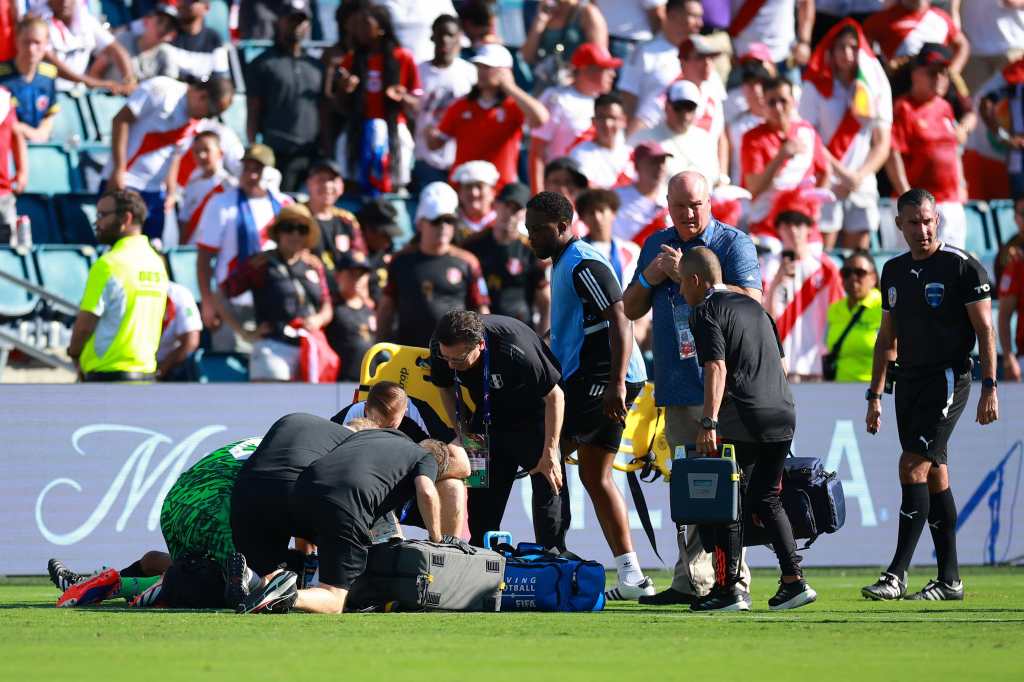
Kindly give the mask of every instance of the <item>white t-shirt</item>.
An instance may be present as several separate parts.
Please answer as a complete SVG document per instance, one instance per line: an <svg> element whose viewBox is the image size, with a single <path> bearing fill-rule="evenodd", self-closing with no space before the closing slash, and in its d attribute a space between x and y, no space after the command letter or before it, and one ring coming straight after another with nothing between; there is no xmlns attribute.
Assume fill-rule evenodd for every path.
<svg viewBox="0 0 1024 682"><path fill-rule="evenodd" d="M772 61L777 63L782 61L788 57L796 37L795 25L796 21L795 0L765 0L764 5L743 31L732 39L734 54L742 55L748 51L751 44L757 42L765 44L771 53ZM740 9L748 0L731 0L732 16L736 16Z"/></svg>
<svg viewBox="0 0 1024 682"><path fill-rule="evenodd" d="M961 4L961 14L963 29L971 45L971 54L975 56L994 56L1003 54L1010 50L1024 48L1024 9L1013 9L1005 7L1000 0L967 0Z"/></svg>
<svg viewBox="0 0 1024 682"><path fill-rule="evenodd" d="M651 222L667 205L666 192L658 191L655 200L641 195L634 184L615 190L620 200L620 207L613 225L613 238L623 240L631 240L637 233Z"/></svg>
<svg viewBox="0 0 1024 682"><path fill-rule="evenodd" d="M595 0L596 5L606 20L610 36L639 41L647 41L651 39L652 35L646 11L666 5L666 0Z"/></svg>
<svg viewBox="0 0 1024 682"><path fill-rule="evenodd" d="M75 9L70 27L54 16L48 5L40 5L34 10L48 23L51 48L56 56L67 65L70 70L78 74L86 73L92 56L97 54L114 42L115 38L89 11L85 3L80 3ZM70 90L75 84L63 79L57 79L56 88L62 91Z"/></svg>
<svg viewBox="0 0 1024 682"><path fill-rule="evenodd" d="M225 169L221 168L209 177L204 177L199 170L193 173L183 191L179 211L180 222L186 224L192 219L193 215L205 198L213 192L226 181L231 182L231 177ZM198 238L198 228L192 235L189 244L195 244Z"/></svg>
<svg viewBox="0 0 1024 682"><path fill-rule="evenodd" d="M570 85L545 90L540 100L549 111L549 119L544 125L532 131L532 137L548 142L545 148L544 157L545 162L566 156L570 148L580 135L592 125L594 113L594 98L584 95Z"/></svg>
<svg viewBox="0 0 1024 682"><path fill-rule="evenodd" d="M742 181L741 158L741 142L745 133L763 123L764 119L752 113L748 110L744 110L728 121L728 129L730 149L730 162L731 166L729 174L736 184Z"/></svg>
<svg viewBox="0 0 1024 682"><path fill-rule="evenodd" d="M238 206L240 189L236 188L213 197L207 205L197 229L198 236L196 242L199 248L217 254L214 274L216 283L222 283L236 266L239 251L238 236L239 211ZM267 248L273 244L266 237L266 230L276 215L269 195L263 197L247 199L254 221L260 232L262 247ZM285 194L273 193L280 206L292 205L293 200Z"/></svg>
<svg viewBox="0 0 1024 682"><path fill-rule="evenodd" d="M680 77L681 68L678 56L679 48L668 41L662 33L649 42L638 45L622 68L617 88L638 97L636 115L645 127L653 127L664 118L664 94L668 86Z"/></svg>
<svg viewBox="0 0 1024 682"><path fill-rule="evenodd" d="M668 128L666 123L662 123L656 128L638 131L629 141L635 146L643 141L657 141L668 152L673 155L666 160L669 176L688 170L697 170L705 176L712 187L717 184L721 173L716 138L706 131L693 124L682 134L677 133Z"/></svg>
<svg viewBox="0 0 1024 682"><path fill-rule="evenodd" d="M578 162L583 173L588 179L591 188L609 189L621 184L624 178L631 182L635 177L635 172L632 161L632 148L622 140L611 149L601 146L595 141L587 141L579 145L572 150L570 157Z"/></svg>
<svg viewBox="0 0 1024 682"><path fill-rule="evenodd" d="M716 141L724 129L725 121L725 110L724 105L727 95L724 85L717 71L713 71L710 77L698 86L703 98L697 113L696 123L701 127L710 132ZM655 98L644 100L638 108L636 116L648 127L654 127L665 121L666 88Z"/></svg>
<svg viewBox="0 0 1024 682"><path fill-rule="evenodd" d="M815 86L809 85L803 89L799 105L799 116L815 127L827 148L851 104L854 92L854 85L847 86L834 79L832 96L826 100ZM854 137L840 162L850 170L859 169L868 158L872 145L872 134L875 127L882 126L891 128L893 120L892 97L890 85L877 59L864 62L864 67L877 70L879 76L868 81L877 84L871 109L875 114L874 118L861 121L861 128ZM877 181L874 173L869 173L850 198L857 205L864 205L870 201L878 201Z"/></svg>
<svg viewBox="0 0 1024 682"><path fill-rule="evenodd" d="M447 170L454 164L456 150L454 140L449 140L439 149L431 151L427 145L426 134L427 128L438 124L449 105L457 99L468 94L477 80L477 69L472 63L457 57L448 68L440 68L427 61L420 63L418 69L423 91L416 120L415 157L438 169Z"/></svg>
<svg viewBox="0 0 1024 682"><path fill-rule="evenodd" d="M187 84L167 77L155 77L140 84L127 100L125 105L137 118L129 127L125 161L127 169L125 181L127 187L139 191L158 191L162 189L173 157L185 149L198 125L198 120L190 118L187 111ZM104 176L109 177L113 169L113 159L107 162Z"/></svg>
<svg viewBox="0 0 1024 682"><path fill-rule="evenodd" d="M175 282L169 282L167 294L167 303L164 316L162 334L156 357L159 363L178 346L178 337L184 334L195 331L201 331L203 326L199 311L194 297L188 288Z"/></svg>
<svg viewBox="0 0 1024 682"><path fill-rule="evenodd" d="M373 0L373 4L387 7L390 13L399 44L412 52L416 64L429 59L434 55L434 47L431 41L431 26L436 19L443 14L457 16L451 0Z"/></svg>

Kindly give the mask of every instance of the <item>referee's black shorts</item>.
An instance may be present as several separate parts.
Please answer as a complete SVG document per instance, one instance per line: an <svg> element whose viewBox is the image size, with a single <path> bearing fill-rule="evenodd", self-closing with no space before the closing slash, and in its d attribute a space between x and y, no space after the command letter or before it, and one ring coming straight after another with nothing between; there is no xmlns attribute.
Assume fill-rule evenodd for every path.
<svg viewBox="0 0 1024 682"><path fill-rule="evenodd" d="M946 464L948 440L967 403L971 382L971 372L958 373L951 369L917 376L898 375L895 387L895 412L902 451L919 455L938 465Z"/></svg>
<svg viewBox="0 0 1024 682"><path fill-rule="evenodd" d="M618 451L625 425L605 416L603 409L603 397L608 384L608 376L586 372L580 369L564 383L565 403L562 437L570 439L582 444L598 446L610 452ZM644 383L626 383L626 408L629 409L643 388Z"/></svg>

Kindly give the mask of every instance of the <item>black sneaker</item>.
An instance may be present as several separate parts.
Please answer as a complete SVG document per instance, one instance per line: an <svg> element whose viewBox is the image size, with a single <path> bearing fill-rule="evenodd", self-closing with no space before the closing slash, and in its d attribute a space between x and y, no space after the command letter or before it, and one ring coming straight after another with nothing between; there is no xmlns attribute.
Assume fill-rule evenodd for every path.
<svg viewBox="0 0 1024 682"><path fill-rule="evenodd" d="M895 600L902 599L906 594L906 572L902 577L891 573L883 572L880 577L874 584L862 588L862 594L866 599L875 600Z"/></svg>
<svg viewBox="0 0 1024 682"><path fill-rule="evenodd" d="M89 576L78 574L69 569L60 561L52 557L48 562L48 572L51 582L62 592L67 591L69 587L75 584L86 580Z"/></svg>
<svg viewBox="0 0 1024 682"><path fill-rule="evenodd" d="M667 605L693 604L698 598L696 595L685 593L670 587L660 592L649 596L640 596L638 600L639 604L656 606Z"/></svg>
<svg viewBox="0 0 1024 682"><path fill-rule="evenodd" d="M952 600L959 601L964 599L964 587L962 581L957 581L953 584L937 580L930 580L921 591L908 595L905 599L912 600L933 600L937 601L948 600Z"/></svg>
<svg viewBox="0 0 1024 682"><path fill-rule="evenodd" d="M727 587L720 587L716 585L708 594L692 603L690 607L690 611L701 612L709 612L750 611L750 596L737 586Z"/></svg>
<svg viewBox="0 0 1024 682"><path fill-rule="evenodd" d="M243 602L239 603L236 608L236 613L287 613L295 603L298 591L297 584L297 574L291 571L282 571L269 579L266 585L248 595Z"/></svg>
<svg viewBox="0 0 1024 682"><path fill-rule="evenodd" d="M235 609L246 601L249 595L253 573L246 563L245 556L235 551L226 559L224 570L226 577L226 583L224 596L226 608Z"/></svg>
<svg viewBox="0 0 1024 682"><path fill-rule="evenodd" d="M770 610L779 610L794 609L814 602L818 595L802 578L794 582L786 583L781 581L777 592L768 602Z"/></svg>

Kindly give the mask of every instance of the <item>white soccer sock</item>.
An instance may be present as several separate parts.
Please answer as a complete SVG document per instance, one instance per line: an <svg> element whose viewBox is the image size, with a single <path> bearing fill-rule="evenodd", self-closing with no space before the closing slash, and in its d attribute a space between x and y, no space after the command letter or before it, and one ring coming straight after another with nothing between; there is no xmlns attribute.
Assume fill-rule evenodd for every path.
<svg viewBox="0 0 1024 682"><path fill-rule="evenodd" d="M636 585L644 580L644 576L640 568L637 556L635 552L629 552L615 557L619 584Z"/></svg>

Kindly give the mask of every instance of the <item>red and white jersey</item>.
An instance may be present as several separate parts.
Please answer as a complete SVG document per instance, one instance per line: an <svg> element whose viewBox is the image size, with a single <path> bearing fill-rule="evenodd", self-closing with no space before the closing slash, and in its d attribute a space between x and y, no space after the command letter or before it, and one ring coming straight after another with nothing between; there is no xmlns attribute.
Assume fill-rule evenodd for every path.
<svg viewBox="0 0 1024 682"><path fill-rule="evenodd" d="M591 188L608 189L631 184L636 176L632 160L632 148L621 140L611 149L600 145L595 141L582 142L571 151L570 157L578 162L583 173L588 178Z"/></svg>
<svg viewBox="0 0 1024 682"><path fill-rule="evenodd" d="M876 43L887 60L917 55L925 43L936 43L950 46L960 33L949 14L940 9L929 6L913 12L907 10L898 2L890 7L871 16L864 22L864 32L869 41Z"/></svg>
<svg viewBox="0 0 1024 682"><path fill-rule="evenodd" d="M788 363L789 372L802 375L822 375L821 358L827 351L825 344L828 309L831 304L844 296L838 267L827 254L812 255L797 262L795 276L782 283L772 292L774 309L783 311L775 321ZM763 260L762 271L766 284L773 281L781 265L781 256L771 254Z"/></svg>
<svg viewBox="0 0 1024 682"><path fill-rule="evenodd" d="M724 106L727 94L720 77L714 72L711 77L700 84L700 89L703 99L694 124L710 133L716 144L724 129L725 121Z"/></svg>
<svg viewBox="0 0 1024 682"><path fill-rule="evenodd" d="M956 129L957 124L951 105L944 99L937 96L921 103L908 97L898 98L894 105L894 121L892 131L892 149L901 154L908 182L913 187L926 189L934 195L937 202L963 202L966 197Z"/></svg>
<svg viewBox="0 0 1024 682"><path fill-rule="evenodd" d="M489 211L478 220L473 219L460 209L459 214L459 219L471 233L479 232L489 227L495 220L497 216L494 210Z"/></svg>
<svg viewBox="0 0 1024 682"><path fill-rule="evenodd" d="M640 253L640 247L631 241L617 239L613 237L611 242L599 242L587 240L589 244L607 258L620 281L621 288L625 289L632 281Z"/></svg>
<svg viewBox="0 0 1024 682"><path fill-rule="evenodd" d="M185 244L195 244L198 237L198 226L205 208L214 196L234 187L234 179L225 169L221 168L211 176L205 177L195 172L184 189L179 211L180 243Z"/></svg>
<svg viewBox="0 0 1024 682"><path fill-rule="evenodd" d="M86 74L92 56L107 48L115 39L111 32L90 12L87 3L74 0L66 0L76 3L71 24L66 24L55 16L47 3L39 3L32 8L32 12L45 20L49 28L50 47L56 57L62 61L75 74ZM62 91L70 90L75 84L64 79L57 79L56 88Z"/></svg>
<svg viewBox="0 0 1024 682"><path fill-rule="evenodd" d="M1016 354L1024 357L1024 259L1019 257L1011 259L1005 266L998 281L998 294L1000 298L1011 295L1016 297L1016 314L1017 319L1015 336Z"/></svg>
<svg viewBox="0 0 1024 682"><path fill-rule="evenodd" d="M648 197L640 194L635 185L629 185L615 190L620 200L620 208L616 215L612 230L614 239L626 241L632 241L637 234L649 227L648 232L658 231L671 223L667 210L666 192L662 191L657 191L654 197Z"/></svg>
<svg viewBox="0 0 1024 682"><path fill-rule="evenodd" d="M540 99L549 112L548 121L542 126L532 131L532 137L547 142L544 151L544 159L545 163L558 158L565 157L581 135L591 127L594 114L594 104L595 98L584 95L570 85L545 90Z"/></svg>
<svg viewBox="0 0 1024 682"><path fill-rule="evenodd" d="M242 218L239 214L240 187L216 195L211 199L204 210L198 226L195 242L200 249L217 254L214 275L217 283L222 283L238 264L239 244L238 239L239 223ZM266 230L275 218L274 205L269 196L246 199L252 213L253 219L260 233L262 247L267 248L274 243L267 240ZM295 203L289 196L274 191L273 196L281 207Z"/></svg>
<svg viewBox="0 0 1024 682"><path fill-rule="evenodd" d="M175 282L168 282L167 303L165 309L162 327L162 334L156 357L158 364L178 346L178 337L184 334L195 331L201 331L203 326L200 314L194 297L188 288Z"/></svg>
<svg viewBox="0 0 1024 682"><path fill-rule="evenodd" d="M124 104L137 119L129 126L127 145L125 183L127 188L139 191L160 191L164 186L173 156L184 152L200 121L189 116L187 109L187 84L167 77L155 77L140 84ZM104 177L109 177L113 169L113 162L111 158L104 172Z"/></svg>
<svg viewBox="0 0 1024 682"><path fill-rule="evenodd" d="M776 173L772 180L771 189L763 192L751 202L749 221L751 227L768 216L778 191L795 188L807 181L813 181L817 174L825 172L828 165L827 154L820 138L813 127L805 121L795 120L790 123L789 135L803 141L804 150L787 160ZM749 173L762 173L779 151L785 138L766 123L754 128L744 135L741 145L741 162L743 178L743 186L747 189L746 178Z"/></svg>
<svg viewBox="0 0 1024 682"><path fill-rule="evenodd" d="M241 172L241 159L244 154L245 148L237 134L232 129L215 119L201 119L190 137L185 142L189 147L184 153L179 163L178 180L178 185L184 187L192 178L201 175L190 147L195 137L200 133L208 131L217 133L223 158L223 165L230 175L237 177Z"/></svg>
<svg viewBox="0 0 1024 682"><path fill-rule="evenodd" d="M873 130L877 127L891 128L893 119L892 98L891 88L878 59L862 60L862 68L868 68L873 72L869 79L876 86L869 92L873 100L870 107L871 118L856 118L859 128L849 141L844 152L839 160L847 169L856 170L863 166L871 151ZM855 81L848 86L834 78L831 96L825 97L814 85L808 85L802 89L799 105L799 116L816 129L826 147L840 149L830 144L846 119L852 103L856 87ZM854 193L854 199L868 200L877 197L877 181L874 173L868 173Z"/></svg>
<svg viewBox="0 0 1024 682"><path fill-rule="evenodd" d="M14 132L17 121L16 109L10 91L0 86L0 196L11 194L13 186L12 159L12 145L14 138ZM41 172L38 168L36 172Z"/></svg>
<svg viewBox="0 0 1024 682"><path fill-rule="evenodd" d="M678 53L679 48L668 41L662 33L649 42L638 44L633 51L621 70L617 88L633 95L637 98L636 116L642 122L644 127L655 127L664 117L664 94L669 85L680 78L681 70Z"/></svg>
<svg viewBox="0 0 1024 682"><path fill-rule="evenodd" d="M759 42L765 44L769 49L773 63L779 63L787 58L796 39L796 13L795 0L731 0L731 23L728 30L733 39L733 54L744 55L752 43Z"/></svg>

